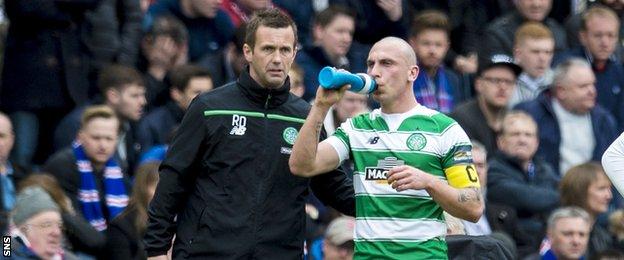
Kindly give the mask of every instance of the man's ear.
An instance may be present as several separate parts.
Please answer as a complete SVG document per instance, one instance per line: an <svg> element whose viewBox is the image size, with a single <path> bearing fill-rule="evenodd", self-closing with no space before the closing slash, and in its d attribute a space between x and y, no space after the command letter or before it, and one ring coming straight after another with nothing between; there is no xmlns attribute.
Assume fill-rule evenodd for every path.
<svg viewBox="0 0 624 260"><path fill-rule="evenodd" d="M243 53L247 62L250 63L252 62L253 51L252 47L245 43L243 46Z"/></svg>
<svg viewBox="0 0 624 260"><path fill-rule="evenodd" d="M109 102L115 104L119 103L119 101L121 98L119 91L114 88L110 88L106 90L104 94L105 95L105 99Z"/></svg>

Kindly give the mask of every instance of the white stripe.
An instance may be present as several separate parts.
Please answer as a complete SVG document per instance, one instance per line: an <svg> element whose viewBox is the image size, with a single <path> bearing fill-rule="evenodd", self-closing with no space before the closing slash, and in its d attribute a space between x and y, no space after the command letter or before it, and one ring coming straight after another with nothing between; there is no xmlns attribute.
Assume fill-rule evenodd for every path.
<svg viewBox="0 0 624 260"><path fill-rule="evenodd" d="M349 133L349 139L352 150L360 150L365 149L369 150L386 151L392 150L398 152L416 152L410 149L407 145L407 141L410 136L416 133L420 133L425 137L426 141L425 147L417 152L421 153L425 153L440 157L444 156L440 152L439 148L442 141L443 136L437 136L428 134L425 132L414 131L414 132L370 132L354 131ZM372 144L368 141L375 137L378 137L377 143Z"/></svg>
<svg viewBox="0 0 624 260"><path fill-rule="evenodd" d="M110 179L119 179L123 178L123 173L122 173L120 168L118 167L110 167L108 168L107 168L104 174L104 177Z"/></svg>
<svg viewBox="0 0 624 260"><path fill-rule="evenodd" d="M337 137L332 135L323 141L329 143L334 149L337 153L339 158L339 162L341 165L343 161L349 159L349 152L348 148L345 144L341 139Z"/></svg>
<svg viewBox="0 0 624 260"><path fill-rule="evenodd" d="M407 190L399 192L394 189L385 181L375 181L365 180L365 175L361 174L354 174L353 182L356 195L369 195L373 196L378 195L391 195L402 196L419 197L430 198L430 195L424 190Z"/></svg>
<svg viewBox="0 0 624 260"><path fill-rule="evenodd" d="M409 220L387 219L382 220L378 219L356 219L355 234L355 240L375 240L379 241L383 240L388 241L388 240L421 241L443 236L446 234L446 226L444 222L432 220Z"/></svg>
<svg viewBox="0 0 624 260"><path fill-rule="evenodd" d="M78 170L81 172L92 172L91 162L81 160L77 162Z"/></svg>
<svg viewBox="0 0 624 260"><path fill-rule="evenodd" d="M83 202L98 202L99 200L99 195L97 191L98 190L80 190L79 193L79 200Z"/></svg>
<svg viewBox="0 0 624 260"><path fill-rule="evenodd" d="M106 221L103 219L102 218L95 220L91 220L90 222L91 226L93 226L96 230L101 231L106 230L107 226Z"/></svg>

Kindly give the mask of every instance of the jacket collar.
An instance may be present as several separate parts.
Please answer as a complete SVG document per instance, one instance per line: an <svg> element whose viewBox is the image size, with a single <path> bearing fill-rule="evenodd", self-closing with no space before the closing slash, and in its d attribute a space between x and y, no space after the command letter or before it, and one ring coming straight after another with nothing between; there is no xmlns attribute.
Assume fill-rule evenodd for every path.
<svg viewBox="0 0 624 260"><path fill-rule="evenodd" d="M267 89L261 86L250 76L249 71L250 68L248 64L241 73L239 77L237 86L241 89L245 96L253 102L262 105L266 109L270 108L274 108L281 105L287 101L290 95L289 91L290 89L290 81L288 76L283 85L276 89Z"/></svg>

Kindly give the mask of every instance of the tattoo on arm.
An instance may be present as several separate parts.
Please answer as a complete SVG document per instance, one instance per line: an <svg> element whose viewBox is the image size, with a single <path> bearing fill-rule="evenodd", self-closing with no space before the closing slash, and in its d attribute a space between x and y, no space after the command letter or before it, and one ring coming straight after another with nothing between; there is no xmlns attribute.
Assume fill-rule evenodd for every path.
<svg viewBox="0 0 624 260"><path fill-rule="evenodd" d="M323 122L316 122L315 127L315 133L317 137L317 139L320 135L321 130L323 126Z"/></svg>
<svg viewBox="0 0 624 260"><path fill-rule="evenodd" d="M471 202L475 201L480 203L481 199L481 193L479 189L477 188L471 187L473 188L468 188L459 190L459 192L458 201L462 203Z"/></svg>

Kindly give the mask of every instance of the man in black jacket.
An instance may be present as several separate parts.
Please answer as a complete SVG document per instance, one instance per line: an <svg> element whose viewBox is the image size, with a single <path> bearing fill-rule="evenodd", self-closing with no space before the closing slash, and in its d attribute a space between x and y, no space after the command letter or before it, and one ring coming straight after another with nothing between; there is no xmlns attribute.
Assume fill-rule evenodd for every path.
<svg viewBox="0 0 624 260"><path fill-rule="evenodd" d="M309 106L305 101L290 94L287 75L296 53L296 27L290 18L277 10L260 11L249 23L244 48L245 57L249 65L241 74L238 81L198 96L190 105L167 155L160 168L161 177L149 210L148 227L144 241L149 259L165 259L175 232L176 236L173 252L173 258L256 259L302 259L305 221L304 198L310 185L318 198L345 213L354 215L353 186L344 173L336 172L309 179L294 176L289 172L288 161L292 146L309 110ZM173 222L177 214L177 226Z"/></svg>

